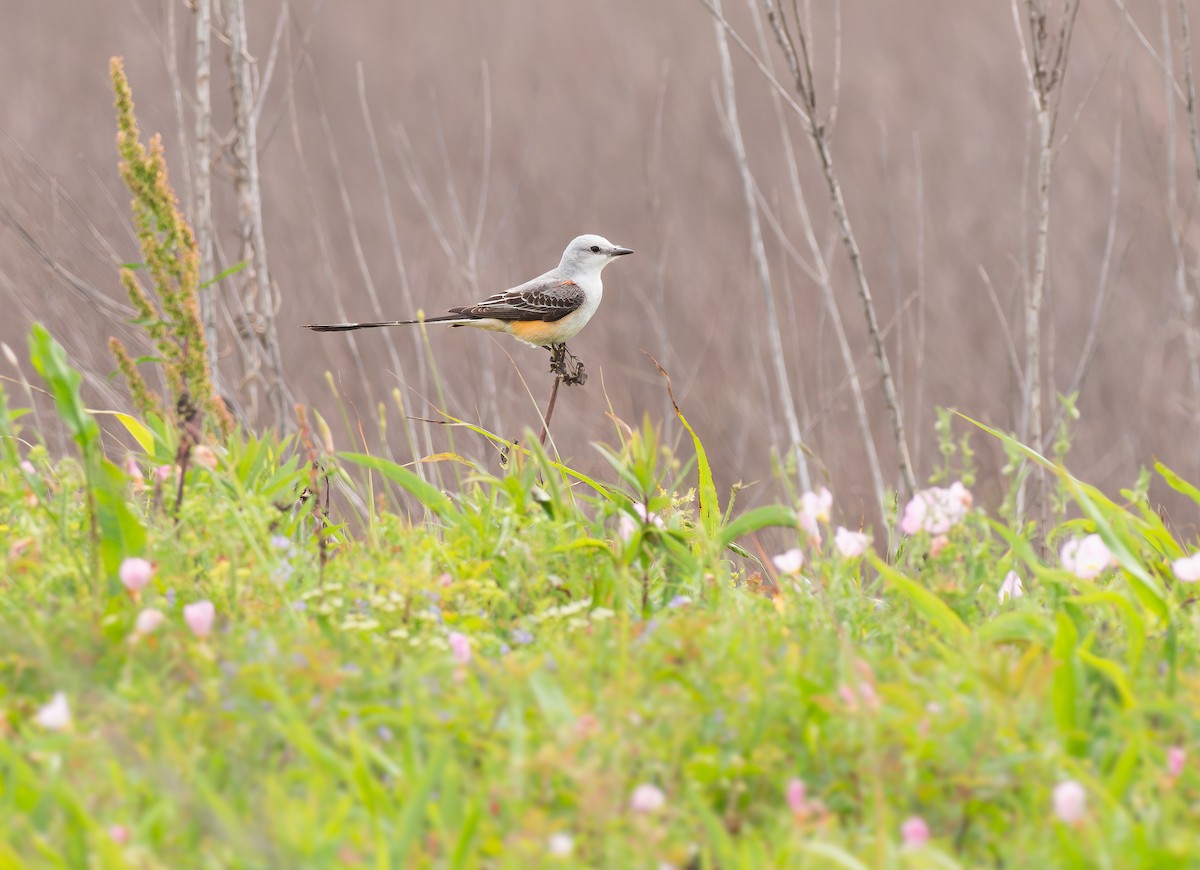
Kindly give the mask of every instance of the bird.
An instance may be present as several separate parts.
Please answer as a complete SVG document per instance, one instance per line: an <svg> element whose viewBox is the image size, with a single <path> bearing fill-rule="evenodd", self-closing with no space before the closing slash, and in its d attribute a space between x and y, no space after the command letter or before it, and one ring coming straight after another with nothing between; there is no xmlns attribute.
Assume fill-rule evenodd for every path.
<svg viewBox="0 0 1200 870"><path fill-rule="evenodd" d="M417 320L406 320L305 325L307 329L319 332L337 332L423 323L440 323L455 327L467 326L507 334L533 347L542 347L554 351L576 336L596 312L603 295L601 274L605 267L616 259L633 253L631 249L616 245L599 235L585 234L573 239L567 246L557 267L535 278L503 292L494 294L474 305L450 308L448 314Z"/></svg>

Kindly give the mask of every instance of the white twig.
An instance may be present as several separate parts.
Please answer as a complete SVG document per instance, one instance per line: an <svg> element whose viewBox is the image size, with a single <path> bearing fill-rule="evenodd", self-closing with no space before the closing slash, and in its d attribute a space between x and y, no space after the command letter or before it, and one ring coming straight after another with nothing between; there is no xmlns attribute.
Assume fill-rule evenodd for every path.
<svg viewBox="0 0 1200 870"><path fill-rule="evenodd" d="M801 485L806 489L810 488L811 482L800 428L785 359L779 322L755 195L755 186L738 119L734 77L725 29L717 20L714 25L724 89L724 106L731 143L741 179L745 206L750 227L751 249L766 310L768 338L777 381L778 393L788 431L791 451L794 455ZM720 15L720 0L713 0L715 14Z"/></svg>

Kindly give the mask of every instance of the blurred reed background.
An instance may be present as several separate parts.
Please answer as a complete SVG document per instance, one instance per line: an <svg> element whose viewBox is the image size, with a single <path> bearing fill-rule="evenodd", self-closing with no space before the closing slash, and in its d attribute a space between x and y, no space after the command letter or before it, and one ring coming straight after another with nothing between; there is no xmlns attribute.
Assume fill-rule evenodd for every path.
<svg viewBox="0 0 1200 870"><path fill-rule="evenodd" d="M713 16L702 0L585 2L361 0L352 4L269 0L246 10L265 254L278 305L274 324L288 397L338 417L325 372L377 451L379 402L388 405L390 451L403 460L413 455L391 395L397 388L412 416L434 418L438 408L509 437L533 426L550 388L544 353L468 330L430 331L427 352L417 330L314 336L302 323L411 315L410 304L431 313L513 285L553 265L572 235L596 231L638 252L607 270L605 304L573 346L594 377L560 395L553 426L557 449L584 470L599 463L588 442L614 439L607 411L634 423L647 413L678 435L662 381L643 350L671 372L677 397L708 448L721 485L756 482L742 504L779 496L771 461L794 441L776 362L781 361L814 484L825 481L868 522L877 522L873 484L844 360L814 272L829 271L887 487L902 486L877 369L824 181L798 116L777 104L763 74L736 44L729 46L745 170L739 167ZM849 0L813 4L809 35L822 114L837 104L828 135L893 370L918 480L938 464L934 407L952 406L1008 431L1022 428L1026 294L1036 267L1039 132L1010 3ZM1090 0L1078 12L1055 138L1041 365L1046 426L1058 409L1054 397L1084 373L1071 469L1110 490L1133 482L1138 467L1157 457L1188 477L1200 473L1195 325L1197 171L1182 13L1200 13L1196 3ZM196 14L191 4L169 0L115 0L87 8L74 0L0 0L6 33L0 64L0 259L1 339L22 353L30 321L44 320L89 373L96 408L122 402L104 340L112 333L133 342L115 267L138 257L115 155L107 58L124 55L145 132L160 131L187 215L196 214ZM214 4L212 41L213 275L243 259L227 51L229 0ZM237 312L246 270L216 285L220 386L254 425L277 423L279 389L249 366L254 332L272 324ZM790 89L790 74L759 4L725 0L731 26ZM977 437L983 471L975 491L986 502L1004 456ZM414 423L418 454L445 449L445 430ZM768 270L782 360L773 356L761 265ZM759 215L763 259L755 259L746 198L748 176ZM455 449L485 457L492 448L458 434ZM796 182L806 198L811 238L795 196Z"/></svg>

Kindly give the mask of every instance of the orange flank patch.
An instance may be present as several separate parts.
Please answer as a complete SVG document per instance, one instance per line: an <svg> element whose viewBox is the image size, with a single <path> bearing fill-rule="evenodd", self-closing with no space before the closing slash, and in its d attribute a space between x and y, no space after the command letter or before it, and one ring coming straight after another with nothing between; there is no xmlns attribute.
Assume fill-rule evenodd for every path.
<svg viewBox="0 0 1200 870"><path fill-rule="evenodd" d="M538 346L553 344L562 340L558 337L563 333L563 322L527 321L509 321L507 325L511 334L520 340Z"/></svg>

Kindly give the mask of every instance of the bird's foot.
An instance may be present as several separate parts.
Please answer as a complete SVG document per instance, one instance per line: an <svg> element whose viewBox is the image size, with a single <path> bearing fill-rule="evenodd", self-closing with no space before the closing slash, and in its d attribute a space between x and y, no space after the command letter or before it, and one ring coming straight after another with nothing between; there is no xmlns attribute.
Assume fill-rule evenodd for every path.
<svg viewBox="0 0 1200 870"><path fill-rule="evenodd" d="M548 346L550 353L550 371L555 374L567 385L583 385L588 380L583 361L569 350L564 342Z"/></svg>

